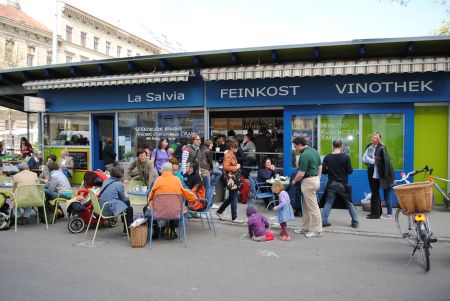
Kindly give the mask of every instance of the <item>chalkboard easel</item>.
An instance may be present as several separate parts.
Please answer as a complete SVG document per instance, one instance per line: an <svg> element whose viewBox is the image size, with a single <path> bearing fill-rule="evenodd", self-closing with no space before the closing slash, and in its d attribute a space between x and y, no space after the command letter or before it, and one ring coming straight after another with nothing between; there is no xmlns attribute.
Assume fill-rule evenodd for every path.
<svg viewBox="0 0 450 301"><path fill-rule="evenodd" d="M74 170L88 170L88 152L86 151L69 151L69 156L73 158L74 162Z"/></svg>

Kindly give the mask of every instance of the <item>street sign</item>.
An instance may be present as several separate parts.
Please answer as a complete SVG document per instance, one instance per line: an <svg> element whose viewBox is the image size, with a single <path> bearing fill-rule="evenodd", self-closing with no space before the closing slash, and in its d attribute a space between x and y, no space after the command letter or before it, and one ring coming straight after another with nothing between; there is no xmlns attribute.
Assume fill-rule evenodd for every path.
<svg viewBox="0 0 450 301"><path fill-rule="evenodd" d="M29 96L25 96L24 99L24 111L29 112L45 112L46 107L45 104L45 99L43 98Z"/></svg>

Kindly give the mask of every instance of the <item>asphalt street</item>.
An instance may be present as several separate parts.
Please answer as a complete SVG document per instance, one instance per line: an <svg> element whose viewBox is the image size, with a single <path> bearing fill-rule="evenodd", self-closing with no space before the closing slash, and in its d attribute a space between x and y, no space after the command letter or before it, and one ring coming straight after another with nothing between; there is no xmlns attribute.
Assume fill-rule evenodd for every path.
<svg viewBox="0 0 450 301"><path fill-rule="evenodd" d="M42 225L19 226L17 234L12 230L0 232L1 271L0 300L75 300L302 300L450 300L450 242L439 242L434 245L431 258L431 271L427 274L418 261L418 254L410 261L411 249L402 238L379 237L328 232L321 237L308 239L301 235L292 234L291 242L276 241L260 243L250 241L246 235L246 227L220 223L216 237L207 228L203 230L198 220L188 223L188 245L186 249L180 241L155 240L152 248L131 248L126 238L121 236L121 227L100 230L97 236L96 247L90 248L83 234L70 234L67 229L67 220L59 220L56 225L50 225L48 232ZM93 232L89 232L88 239L92 238Z"/></svg>

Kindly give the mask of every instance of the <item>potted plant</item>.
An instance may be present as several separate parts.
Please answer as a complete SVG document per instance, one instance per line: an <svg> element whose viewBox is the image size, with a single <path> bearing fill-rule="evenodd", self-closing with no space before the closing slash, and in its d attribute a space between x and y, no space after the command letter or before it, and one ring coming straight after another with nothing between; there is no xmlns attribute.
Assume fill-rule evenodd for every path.
<svg viewBox="0 0 450 301"><path fill-rule="evenodd" d="M132 161L132 160L135 155L135 153L131 151L127 151L129 152L124 153L124 159L127 161Z"/></svg>

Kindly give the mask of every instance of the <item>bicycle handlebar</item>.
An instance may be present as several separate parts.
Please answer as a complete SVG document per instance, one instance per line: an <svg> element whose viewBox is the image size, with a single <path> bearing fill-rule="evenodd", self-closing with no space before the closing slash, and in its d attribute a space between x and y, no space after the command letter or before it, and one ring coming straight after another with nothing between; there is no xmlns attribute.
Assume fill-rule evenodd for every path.
<svg viewBox="0 0 450 301"><path fill-rule="evenodd" d="M430 169L427 164L423 169L419 170L414 170L408 173L409 174L402 173L402 179L398 180L394 180L394 185L395 183L404 182L409 183L409 181L407 180L411 175L412 177L419 173L426 172L430 175L432 174L433 170L432 168Z"/></svg>

